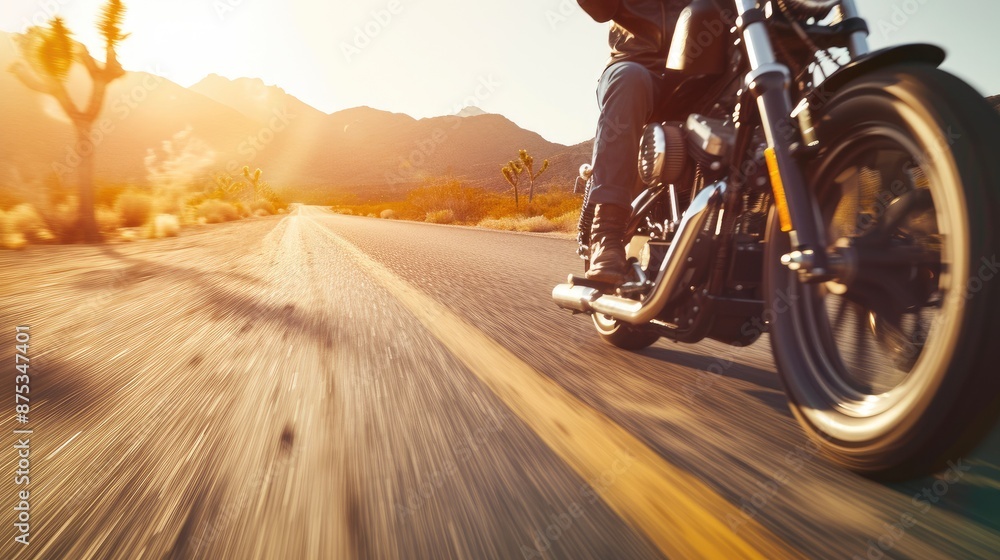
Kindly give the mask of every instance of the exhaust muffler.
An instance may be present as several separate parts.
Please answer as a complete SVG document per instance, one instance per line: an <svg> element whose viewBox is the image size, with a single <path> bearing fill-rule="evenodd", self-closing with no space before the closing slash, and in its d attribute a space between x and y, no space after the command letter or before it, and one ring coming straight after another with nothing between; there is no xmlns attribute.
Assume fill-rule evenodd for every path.
<svg viewBox="0 0 1000 560"><path fill-rule="evenodd" d="M645 324L657 317L671 298L675 296L680 288L682 272L697 240L713 210L721 207L722 200L727 188L725 181L720 181L701 190L683 216L677 231L657 274L652 292L642 301L605 294L594 288L575 285L570 283L557 285L553 290L553 299L559 307L577 312L599 313L633 325Z"/></svg>

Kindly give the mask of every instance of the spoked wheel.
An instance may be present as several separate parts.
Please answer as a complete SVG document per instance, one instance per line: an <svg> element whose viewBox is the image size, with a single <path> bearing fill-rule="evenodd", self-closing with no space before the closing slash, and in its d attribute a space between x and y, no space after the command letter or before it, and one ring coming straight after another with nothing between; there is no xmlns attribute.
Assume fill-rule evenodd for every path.
<svg viewBox="0 0 1000 560"><path fill-rule="evenodd" d="M594 312L591 316L596 330L601 339L614 346L629 351L636 351L644 349L659 341L660 335L652 331L628 324L617 320L612 317ZM648 266L644 271L649 274L653 272ZM589 269L589 261L586 261L585 269Z"/></svg>
<svg viewBox="0 0 1000 560"><path fill-rule="evenodd" d="M822 151L809 173L817 204L841 272L836 282L805 284L780 264L780 257L791 250L788 237L773 222L769 236L767 288L776 317L771 328L772 348L795 414L830 457L849 468L874 476L897 478L932 471L976 443L995 417L998 391L996 330L997 290L983 275L985 263L995 256L997 242L993 219L998 216L998 118L972 89L946 73L921 67L898 67L861 78L831 101L818 127Z"/></svg>

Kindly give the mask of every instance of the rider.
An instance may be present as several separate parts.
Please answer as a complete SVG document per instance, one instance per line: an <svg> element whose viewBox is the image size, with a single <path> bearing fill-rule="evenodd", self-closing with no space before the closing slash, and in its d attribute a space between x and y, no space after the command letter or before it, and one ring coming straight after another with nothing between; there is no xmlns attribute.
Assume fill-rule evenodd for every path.
<svg viewBox="0 0 1000 560"><path fill-rule="evenodd" d="M656 101L660 100L667 85L666 70L667 55L679 14L691 0L578 0L579 5L595 20L602 23L612 21L609 40L612 52L610 61L599 82L597 92L600 110L593 157L593 184L589 200L596 205L591 231L588 279L617 286L624 280L627 266L623 237L631 211L631 201L640 182L637 167L639 144L643 130L652 115Z"/></svg>

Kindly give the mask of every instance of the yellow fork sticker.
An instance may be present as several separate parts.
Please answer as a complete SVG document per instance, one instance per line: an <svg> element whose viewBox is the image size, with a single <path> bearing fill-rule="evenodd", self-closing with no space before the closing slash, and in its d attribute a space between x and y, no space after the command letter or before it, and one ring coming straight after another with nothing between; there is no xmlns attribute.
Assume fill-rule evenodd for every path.
<svg viewBox="0 0 1000 560"><path fill-rule="evenodd" d="M780 173L775 150L769 147L764 152L776 205L781 228L783 232L790 232L793 228L784 188Z"/></svg>

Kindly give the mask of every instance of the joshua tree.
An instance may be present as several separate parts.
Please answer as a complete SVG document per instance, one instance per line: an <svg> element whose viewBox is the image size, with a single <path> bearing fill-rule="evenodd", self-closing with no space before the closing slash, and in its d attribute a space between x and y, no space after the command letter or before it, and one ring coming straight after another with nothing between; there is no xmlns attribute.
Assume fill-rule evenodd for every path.
<svg viewBox="0 0 1000 560"><path fill-rule="evenodd" d="M549 166L549 160L547 159L543 160L542 166L536 174L534 171L534 158L528 154L527 150L519 150L519 159L523 166L529 182L529 205L533 199L533 190L535 180L545 172Z"/></svg>
<svg viewBox="0 0 1000 560"><path fill-rule="evenodd" d="M549 168L549 162L546 158L543 162L542 166L536 174L534 171L534 159L526 150L521 149L517 160L513 160L501 169L504 178L514 187L515 195L515 206L518 207L518 186L520 182L520 175L525 174L527 178L529 190L529 205L533 200L534 181L540 176Z"/></svg>
<svg viewBox="0 0 1000 560"><path fill-rule="evenodd" d="M78 195L78 216L74 233L77 239L87 243L100 242L101 236L95 219L93 174L94 164L93 125L100 113L109 84L125 75L117 57L117 45L129 35L121 33L125 7L121 0L107 0L97 26L105 42L105 61L103 65L93 58L84 45L71 38L71 33L60 16L53 18L47 27L33 27L17 37L22 59L11 66L10 71L28 88L54 97L74 125L76 136L76 151L80 162L77 169ZM88 72L91 82L90 99L84 107L78 107L68 93L67 80L74 62L81 64Z"/></svg>
<svg viewBox="0 0 1000 560"><path fill-rule="evenodd" d="M519 197L518 188L520 180L520 175L523 171L523 167L519 160L512 160L501 169L501 173L514 190L515 202L515 208L519 208Z"/></svg>
<svg viewBox="0 0 1000 560"><path fill-rule="evenodd" d="M268 190L269 192L269 185L265 182L261 180L262 171L258 167L252 174L248 166L243 166L243 175L247 180L253 191L253 202L257 202L262 194L266 196Z"/></svg>
<svg viewBox="0 0 1000 560"><path fill-rule="evenodd" d="M239 198L240 194L246 187L245 183L235 181L232 177L227 174L216 176L216 190L214 195L224 200L233 200Z"/></svg>

